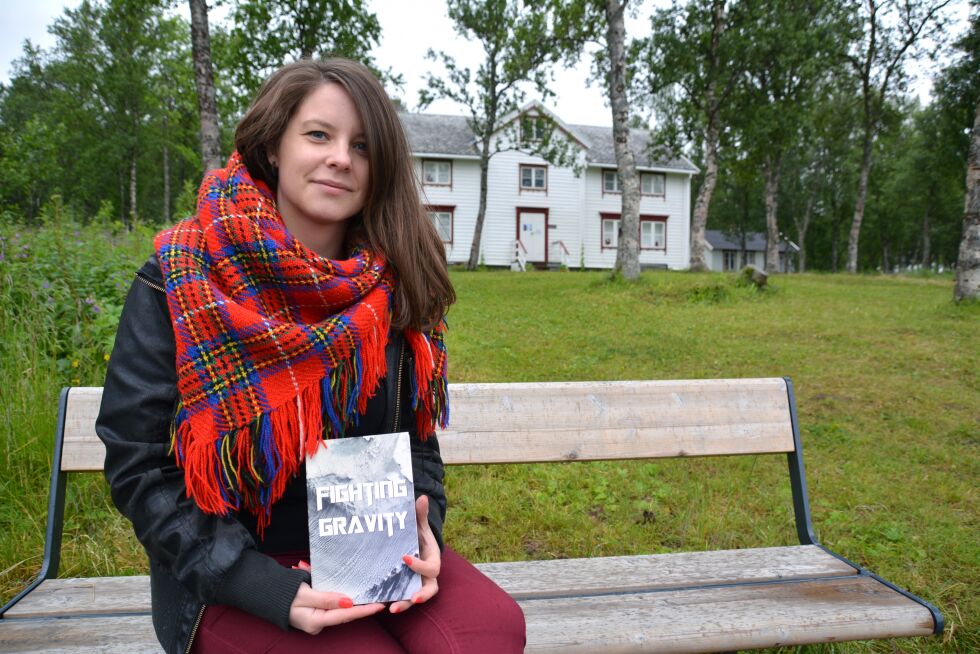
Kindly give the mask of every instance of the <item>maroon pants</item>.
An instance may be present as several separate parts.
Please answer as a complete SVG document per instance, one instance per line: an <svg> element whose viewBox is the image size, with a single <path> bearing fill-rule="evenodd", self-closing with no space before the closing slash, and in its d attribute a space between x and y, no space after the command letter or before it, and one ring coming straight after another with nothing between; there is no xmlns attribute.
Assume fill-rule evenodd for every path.
<svg viewBox="0 0 980 654"><path fill-rule="evenodd" d="M199 654L347 652L369 654L505 654L523 652L525 641L525 621L520 607L498 586L447 546L442 553L439 590L435 597L400 614L383 613L325 629L315 637L295 629L285 632L266 621L238 609L221 605L209 606L205 612L194 641L193 653ZM295 564L294 556L276 558L284 565Z"/></svg>

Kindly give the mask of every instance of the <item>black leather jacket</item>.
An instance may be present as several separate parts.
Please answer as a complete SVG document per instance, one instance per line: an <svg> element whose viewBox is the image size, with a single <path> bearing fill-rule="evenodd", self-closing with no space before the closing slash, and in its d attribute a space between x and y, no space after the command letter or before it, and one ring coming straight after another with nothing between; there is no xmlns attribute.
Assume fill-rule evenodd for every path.
<svg viewBox="0 0 980 654"><path fill-rule="evenodd" d="M175 340L165 296L162 275L154 256L138 272L124 306L108 367L96 430L106 447L105 473L115 505L130 521L149 558L153 623L157 636L167 653L187 652L206 603L236 606L288 629L288 610L301 582L309 580L305 572L285 568L263 553L308 549L305 473L292 481L282 499L273 507L272 519L263 541L256 536L254 517L245 514L220 517L203 513L186 494L183 475L170 452L170 428L177 402ZM446 501L443 485L443 468L436 437L421 441L415 429L408 372L412 370L411 353L400 334L393 334L387 349L388 374L351 435L407 431L411 433L415 493L430 496L429 522L441 547Z"/></svg>

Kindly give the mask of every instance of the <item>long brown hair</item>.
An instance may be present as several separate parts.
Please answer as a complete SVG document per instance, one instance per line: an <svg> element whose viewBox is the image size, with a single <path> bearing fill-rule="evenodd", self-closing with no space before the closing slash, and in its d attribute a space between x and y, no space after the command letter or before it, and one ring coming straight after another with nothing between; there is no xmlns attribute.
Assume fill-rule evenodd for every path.
<svg viewBox="0 0 980 654"><path fill-rule="evenodd" d="M347 59L334 58L325 60L301 60L282 67L266 80L236 130L235 145L252 177L263 181L276 191L277 175L268 154L276 152L288 122L307 95L323 84L338 83L350 94L360 116L368 146L370 188L362 211L348 226L348 237L360 237L386 257L397 278L393 326L398 329L409 327L429 331L442 319L456 296L448 275L444 246L421 203L407 139L395 108L375 75L365 66Z"/></svg>

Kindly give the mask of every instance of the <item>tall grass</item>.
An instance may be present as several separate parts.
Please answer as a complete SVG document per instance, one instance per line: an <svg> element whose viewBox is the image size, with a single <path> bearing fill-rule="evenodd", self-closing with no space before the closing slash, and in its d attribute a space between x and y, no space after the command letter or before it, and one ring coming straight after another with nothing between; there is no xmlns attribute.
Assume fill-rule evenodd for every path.
<svg viewBox="0 0 980 654"><path fill-rule="evenodd" d="M779 276L764 294L719 274L646 273L638 284L609 283L603 273L452 273L460 299L449 315L452 381L517 381L792 376L799 406L815 527L821 542L940 606L948 620L945 637L802 648L810 652L962 652L980 650L976 479L980 478L980 306L954 306L949 279L819 275ZM476 561L621 554L791 544L795 535L784 457L764 457L453 468L447 472L451 507L445 535L455 548ZM100 385L115 320L133 273L149 252L151 232L69 224L50 214L40 230L0 225L0 374L4 476L0 476L0 594L4 600L25 585L40 565L57 392L62 385ZM145 560L126 523L116 515L98 475L82 475L69 489L62 575L123 574L145 571Z"/></svg>

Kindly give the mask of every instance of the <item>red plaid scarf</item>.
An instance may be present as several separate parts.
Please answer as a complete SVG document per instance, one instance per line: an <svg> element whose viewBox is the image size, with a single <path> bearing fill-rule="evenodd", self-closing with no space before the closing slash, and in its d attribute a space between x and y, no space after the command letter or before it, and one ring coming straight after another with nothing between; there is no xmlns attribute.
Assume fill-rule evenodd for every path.
<svg viewBox="0 0 980 654"><path fill-rule="evenodd" d="M155 242L176 338L178 387L181 404L174 423L173 446L178 464L184 469L187 492L204 512L225 515L231 510L247 510L257 515L260 530L268 524L271 505L281 497L286 485L324 438L341 437L356 421L386 373L385 347L388 339L395 280L382 255L357 246L348 260L328 260L309 250L287 232L268 186L252 179L236 152L224 169L209 172L199 190L197 214L156 235ZM442 325L429 334L407 329L406 338L416 360L412 400L423 439L448 420L445 353Z"/></svg>

